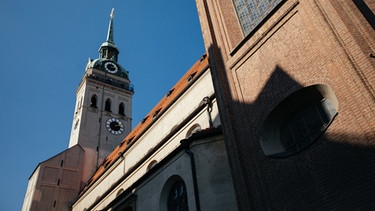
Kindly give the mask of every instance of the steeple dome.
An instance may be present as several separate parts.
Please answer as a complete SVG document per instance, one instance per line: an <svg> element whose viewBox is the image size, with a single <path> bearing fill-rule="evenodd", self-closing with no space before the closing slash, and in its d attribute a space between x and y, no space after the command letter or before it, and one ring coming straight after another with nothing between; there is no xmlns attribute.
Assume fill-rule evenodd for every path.
<svg viewBox="0 0 375 211"><path fill-rule="evenodd" d="M118 48L114 42L114 29L113 25L114 13L114 9L112 9L110 16L110 18L107 35L106 41L100 46L99 51L99 58L94 60L89 59L87 65L86 64L86 69L90 68L94 68L98 70L101 70L112 75L116 75L125 79L129 80L128 73L118 62L118 56L119 52Z"/></svg>
<svg viewBox="0 0 375 211"><path fill-rule="evenodd" d="M110 15L110 19L108 29L107 38L105 42L100 46L99 50L100 54L100 58L105 59L110 59L116 62L117 62L119 51L117 47L114 42L114 29L113 24L114 14L114 10L113 8Z"/></svg>

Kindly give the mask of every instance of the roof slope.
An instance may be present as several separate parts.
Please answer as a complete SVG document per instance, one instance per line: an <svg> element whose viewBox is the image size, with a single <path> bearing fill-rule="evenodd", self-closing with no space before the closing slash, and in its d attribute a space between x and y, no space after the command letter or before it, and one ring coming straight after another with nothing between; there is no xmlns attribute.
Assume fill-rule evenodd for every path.
<svg viewBox="0 0 375 211"><path fill-rule="evenodd" d="M143 133L150 127L187 89L197 78L207 70L208 66L208 59L205 53L186 73L175 85L159 102L147 115L125 138L112 152L103 162L103 163L97 170L92 177L88 182L85 188L82 190L81 194L87 190L106 170L110 166L119 158L120 158L125 151L142 136Z"/></svg>

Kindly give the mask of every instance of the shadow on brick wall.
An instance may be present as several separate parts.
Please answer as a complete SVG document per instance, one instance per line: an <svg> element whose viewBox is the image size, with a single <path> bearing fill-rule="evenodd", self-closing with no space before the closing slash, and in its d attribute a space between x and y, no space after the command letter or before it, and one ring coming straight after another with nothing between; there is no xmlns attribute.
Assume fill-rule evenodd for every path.
<svg viewBox="0 0 375 211"><path fill-rule="evenodd" d="M250 103L242 103L235 100L231 93L225 66L220 56L220 51L209 48L211 69L220 112L227 148L240 211L250 208L257 210L279 210L356 209L362 208L375 209L375 150L374 146L375 138L374 134L359 133L355 134L342 132L338 133L340 126L335 123L340 119L340 110L330 128L306 148L298 153L284 158L275 158L264 155L260 143L263 124L268 114L284 99L292 93L304 87L288 75L287 71L278 66L274 70L255 100ZM249 84L239 86L249 86L256 81L249 81ZM341 120L340 124L346 124ZM341 92L346 90L335 90ZM353 114L352 118L357 118Z"/></svg>

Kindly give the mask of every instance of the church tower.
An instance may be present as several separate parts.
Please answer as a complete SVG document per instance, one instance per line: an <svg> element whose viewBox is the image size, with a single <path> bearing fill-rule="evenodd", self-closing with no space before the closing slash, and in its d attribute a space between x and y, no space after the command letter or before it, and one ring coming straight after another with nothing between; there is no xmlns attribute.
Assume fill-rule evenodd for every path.
<svg viewBox="0 0 375 211"><path fill-rule="evenodd" d="M99 47L99 58L93 60L89 59L84 74L76 92L76 104L72 126L69 147L70 148L78 144L83 148L85 152L82 176L82 181L87 181L96 169L116 146L120 143L131 130L132 121L132 97L134 90L128 76L128 72L118 63L118 57L119 51L114 41L114 27L113 29L114 10L112 9L110 16L107 38L105 42Z"/></svg>
<svg viewBox="0 0 375 211"><path fill-rule="evenodd" d="M109 24L107 38L105 42L99 47L99 58L94 60L89 59L84 74L76 92L76 103L73 120L69 145L69 148L50 158L38 164L38 165L30 177L26 193L22 210L53 210L66 211L71 210L70 204L78 195L81 190L91 177L97 168L103 161L124 138L131 131L132 119L132 97L134 93L134 89L129 80L128 73L118 62L118 57L119 51L114 41L113 20L114 16L112 8Z"/></svg>

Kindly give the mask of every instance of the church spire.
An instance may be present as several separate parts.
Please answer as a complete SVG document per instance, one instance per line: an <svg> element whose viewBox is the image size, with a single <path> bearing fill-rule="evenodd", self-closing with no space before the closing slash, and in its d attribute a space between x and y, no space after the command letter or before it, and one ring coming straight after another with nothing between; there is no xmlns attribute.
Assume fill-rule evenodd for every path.
<svg viewBox="0 0 375 211"><path fill-rule="evenodd" d="M114 44L113 24L114 12L114 8L112 8L110 15L110 20L108 30L107 39L106 41L110 43Z"/></svg>
<svg viewBox="0 0 375 211"><path fill-rule="evenodd" d="M117 62L117 58L119 53L119 51L117 47L114 42L114 29L113 25L114 13L114 7L111 11L110 15L110 19L108 28L107 37L106 41L100 46L99 50L100 54L100 58L106 59L110 59L116 62Z"/></svg>

